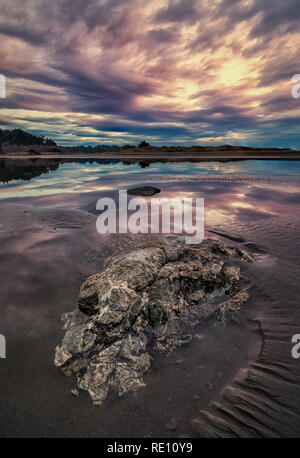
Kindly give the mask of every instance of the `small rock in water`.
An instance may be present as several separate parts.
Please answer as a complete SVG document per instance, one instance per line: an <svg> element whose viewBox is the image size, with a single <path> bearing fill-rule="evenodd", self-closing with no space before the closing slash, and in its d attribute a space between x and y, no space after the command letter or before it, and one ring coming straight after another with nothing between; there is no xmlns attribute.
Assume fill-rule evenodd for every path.
<svg viewBox="0 0 300 458"><path fill-rule="evenodd" d="M127 194L132 195L139 196L143 196L147 197L152 196L156 194L162 192L158 188L150 186L145 186L141 187L138 187L130 189L127 190Z"/></svg>
<svg viewBox="0 0 300 458"><path fill-rule="evenodd" d="M79 392L78 389L74 388L76 389L72 389L71 392L73 396L78 397L79 396Z"/></svg>
<svg viewBox="0 0 300 458"><path fill-rule="evenodd" d="M166 424L166 429L170 431L172 431L176 430L177 426L177 419L175 418L171 418L170 422Z"/></svg>

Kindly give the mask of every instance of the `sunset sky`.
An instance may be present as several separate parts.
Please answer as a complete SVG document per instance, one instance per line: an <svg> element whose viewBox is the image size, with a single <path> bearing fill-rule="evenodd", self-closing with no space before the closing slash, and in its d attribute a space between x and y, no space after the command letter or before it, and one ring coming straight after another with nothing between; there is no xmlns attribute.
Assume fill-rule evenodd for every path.
<svg viewBox="0 0 300 458"><path fill-rule="evenodd" d="M292 76L300 73L300 0L51 0L0 0L0 73L6 77L7 94L5 99L0 99L0 128L20 128L52 138L61 145L138 143L143 139L155 145L172 144L239 144L251 146L270 146L300 148L300 99L292 98Z"/></svg>

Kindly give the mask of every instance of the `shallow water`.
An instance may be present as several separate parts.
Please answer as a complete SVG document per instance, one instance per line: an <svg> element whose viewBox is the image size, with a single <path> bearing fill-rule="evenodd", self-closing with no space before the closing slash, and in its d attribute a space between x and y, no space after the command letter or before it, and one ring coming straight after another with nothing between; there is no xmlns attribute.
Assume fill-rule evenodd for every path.
<svg viewBox="0 0 300 458"><path fill-rule="evenodd" d="M35 196L49 195L64 192L77 192L106 191L127 186L133 183L146 180L161 180L181 178L185 176L192 178L217 174L225 176L264 175L273 176L300 177L300 161L252 160L239 161L181 162L168 162L164 163L152 161L129 162L114 160L85 160L63 163L49 159L30 159L26 160L12 159L1 159L0 164L0 181L5 182L0 187L0 198Z"/></svg>
<svg viewBox="0 0 300 458"><path fill-rule="evenodd" d="M0 435L6 437L50 436L113 437L244 436L249 437L300 436L300 362L291 357L291 336L300 333L299 280L300 263L299 258L300 200L299 163L291 161L246 161L227 163L155 163L143 168L138 164L62 163L41 160L33 164L6 162L0 170L1 179L8 182L0 185L0 305L1 309L0 332L7 338L7 358L0 360ZM75 399L69 391L75 386L75 379L64 377L53 365L54 349L63 336L61 314L74 308L80 285L87 276L101 270L107 257L150 235L122 236L118 235L104 236L96 232L95 203L101 196L116 197L118 189L143 183L156 184L162 191L159 196L173 197L196 196L205 198L206 237L219 237L248 249L256 258L255 264L243 266L250 282L250 299L241 311L237 322L228 321L225 327L209 323L203 326L202 337L179 349L169 356L157 355L146 378L147 386L120 399L110 396L101 407L94 407L85 392ZM175 431L170 431L165 427L172 417L179 423Z"/></svg>

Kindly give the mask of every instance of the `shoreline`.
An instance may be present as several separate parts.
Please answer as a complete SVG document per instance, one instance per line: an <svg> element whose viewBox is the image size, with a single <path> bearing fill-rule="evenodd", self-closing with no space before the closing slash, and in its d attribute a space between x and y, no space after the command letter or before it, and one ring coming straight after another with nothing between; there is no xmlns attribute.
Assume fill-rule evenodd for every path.
<svg viewBox="0 0 300 458"><path fill-rule="evenodd" d="M225 161L236 160L300 160L300 151L286 152L278 152L274 151L265 153L263 152L234 152L229 154L225 152L195 153L184 155L185 152L176 152L169 156L157 153L133 154L127 153L121 154L118 152L114 153L66 154L59 155L51 153L35 154L17 153L0 155L0 159L59 159L112 159L121 160L125 159L140 160L151 160L151 159L167 161L183 161L196 160L203 161L212 160L210 161L219 160Z"/></svg>

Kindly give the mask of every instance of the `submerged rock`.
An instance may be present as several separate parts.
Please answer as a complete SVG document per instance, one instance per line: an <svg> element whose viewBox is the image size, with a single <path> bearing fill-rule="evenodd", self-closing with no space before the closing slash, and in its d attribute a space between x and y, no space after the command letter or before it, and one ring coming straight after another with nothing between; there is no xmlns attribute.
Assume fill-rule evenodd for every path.
<svg viewBox="0 0 300 458"><path fill-rule="evenodd" d="M127 190L127 194L137 196L143 196L147 197L152 196L156 194L161 192L160 189L157 188L152 186L141 186L143 187L138 187L129 189Z"/></svg>
<svg viewBox="0 0 300 458"><path fill-rule="evenodd" d="M76 374L79 388L89 392L95 404L101 404L107 395L110 386L120 395L144 385L143 375L150 367L151 355L153 351L169 352L192 339L196 325L211 317L215 316L225 323L226 312L233 313L248 297L248 293L240 285L240 267L236 265L239 260L253 261L246 252L218 240L206 239L199 245L186 245L182 237L170 237L163 240L156 240L132 249L126 253L109 259L106 270L102 273L93 275L84 282L80 290L76 310L63 315L66 333L61 344L56 349L54 363L67 375Z"/></svg>

